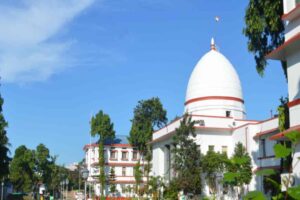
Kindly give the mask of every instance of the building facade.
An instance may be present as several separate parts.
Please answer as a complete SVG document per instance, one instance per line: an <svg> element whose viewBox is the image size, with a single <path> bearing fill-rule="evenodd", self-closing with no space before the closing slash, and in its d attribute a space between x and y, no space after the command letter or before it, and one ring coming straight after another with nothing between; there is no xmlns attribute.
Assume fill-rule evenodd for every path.
<svg viewBox="0 0 300 200"><path fill-rule="evenodd" d="M139 160L140 159L140 155L138 151L130 145L127 139L127 136L116 136L114 140L106 140L104 149L105 161L105 173L108 181L105 188L105 195L113 195L110 191L110 184L115 184L117 192L115 192L114 196L132 196L134 193L135 182L134 173L134 167ZM100 197L100 191L99 176L100 172L99 167L99 162L98 143L90 144L84 146L85 156L85 162L86 166L89 171L89 176L87 180L90 185L93 185L94 190L96 195ZM111 168L114 168L115 174L115 179L112 183L108 180L111 175ZM143 177L143 182L147 180ZM143 169L143 163L142 163L141 169Z"/></svg>
<svg viewBox="0 0 300 200"><path fill-rule="evenodd" d="M290 125L290 129L289 129L270 138L278 141L285 140L284 135L288 132L294 130L300 131L300 0L283 0L284 9L284 13L281 20L284 20L285 28L285 42L279 47L266 56L268 58L277 60L286 61L287 65L288 90L289 98L289 104L288 102L289 109ZM297 161L300 156L300 145L298 144L295 155L294 154L293 164L294 168L292 172L295 180L295 184L300 185L300 166Z"/></svg>
<svg viewBox="0 0 300 200"><path fill-rule="evenodd" d="M254 172L260 169L270 168L280 170L280 160L275 158L273 151L273 146L277 142L268 138L279 133L278 128L278 118L275 116L262 121L246 119L246 111L243 96L241 83L239 77L230 61L216 49L214 42L212 39L210 51L203 56L196 65L190 77L186 93L186 100L184 106L184 112L189 114L196 123L195 127L197 135L194 140L197 144L199 148L199 153L205 154L210 149L215 150L213 151L226 153L230 158L233 154L235 145L239 142L243 144L251 158L253 168L252 171ZM160 176L164 178L165 182L169 182L175 174L172 171L172 148L174 148L172 138L176 130L180 125L180 118L165 127L153 133L153 139L151 143L153 147L153 176ZM255 190L264 190L262 177L253 176L250 185L244 190L248 191ZM237 199L236 193L226 194L223 193L221 182L218 193L219 198ZM208 186L204 186L203 194L210 197L210 191ZM221 174L220 181L223 178Z"/></svg>

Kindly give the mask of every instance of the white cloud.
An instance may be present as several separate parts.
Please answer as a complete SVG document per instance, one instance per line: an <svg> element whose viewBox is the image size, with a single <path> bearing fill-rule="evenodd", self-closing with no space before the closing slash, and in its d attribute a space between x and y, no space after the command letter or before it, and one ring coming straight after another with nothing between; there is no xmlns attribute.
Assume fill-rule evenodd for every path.
<svg viewBox="0 0 300 200"><path fill-rule="evenodd" d="M15 7L7 5L6 6L0 5L0 75L2 79L7 82L21 82L45 80L55 73L63 69L68 66L67 57L67 52L72 44L72 41L54 42L50 41L63 27L75 17L92 4L95 0L22 0L22 6Z"/></svg>

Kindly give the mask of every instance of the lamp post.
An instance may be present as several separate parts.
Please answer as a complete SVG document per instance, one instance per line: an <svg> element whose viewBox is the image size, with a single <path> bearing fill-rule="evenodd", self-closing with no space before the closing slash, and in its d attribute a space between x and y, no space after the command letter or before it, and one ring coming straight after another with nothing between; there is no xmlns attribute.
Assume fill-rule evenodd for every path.
<svg viewBox="0 0 300 200"><path fill-rule="evenodd" d="M82 170L82 176L85 182L84 183L85 192L84 195L85 195L84 198L86 200L86 188L87 190L86 186L86 182L89 175L89 170L85 168Z"/></svg>

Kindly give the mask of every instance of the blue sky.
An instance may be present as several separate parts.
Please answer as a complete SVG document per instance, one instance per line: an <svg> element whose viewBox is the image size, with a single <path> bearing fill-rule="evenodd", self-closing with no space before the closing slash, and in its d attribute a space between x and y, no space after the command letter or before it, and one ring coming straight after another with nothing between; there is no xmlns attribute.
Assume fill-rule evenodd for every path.
<svg viewBox="0 0 300 200"><path fill-rule="evenodd" d="M210 40L213 35L220 50L234 65L241 79L248 119L265 119L270 117L270 110L276 110L280 96L287 96L287 86L279 63L271 61L262 79L256 72L253 56L247 51L246 38L242 35L243 19L247 1L230 0L226 1L180 0L67 0L50 0L46 1L30 0L0 2L0 74L2 78L1 93L5 100L4 113L9 125L8 132L12 153L21 143L32 148L43 142L50 149L52 154L59 155L59 163L66 164L81 160L84 156L82 147L90 141L89 132L89 119L101 108L112 117L117 134L127 135L130 129L130 121L133 109L139 100L158 96L167 110L169 119L182 114L188 80L193 68L202 55L209 50ZM215 15L222 19L217 24L214 20Z"/></svg>

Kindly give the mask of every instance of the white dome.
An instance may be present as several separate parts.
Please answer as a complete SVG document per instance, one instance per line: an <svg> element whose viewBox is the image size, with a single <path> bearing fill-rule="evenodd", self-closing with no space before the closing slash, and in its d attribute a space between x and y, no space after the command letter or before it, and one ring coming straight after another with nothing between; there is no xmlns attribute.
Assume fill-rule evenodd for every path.
<svg viewBox="0 0 300 200"><path fill-rule="evenodd" d="M233 66L228 59L216 50L212 40L212 49L202 57L196 65L190 77L187 89L185 107L185 111L194 114L200 114L220 116L226 116L226 111L230 111L231 117L240 118L244 118L245 113L244 108L244 104L241 85L238 75Z"/></svg>

